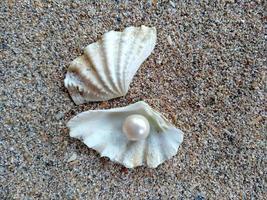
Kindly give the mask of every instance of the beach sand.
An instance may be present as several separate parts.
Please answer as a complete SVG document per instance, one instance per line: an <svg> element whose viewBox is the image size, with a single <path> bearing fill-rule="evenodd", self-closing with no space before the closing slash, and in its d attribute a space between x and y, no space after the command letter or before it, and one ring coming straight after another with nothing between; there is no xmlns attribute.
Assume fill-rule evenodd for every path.
<svg viewBox="0 0 267 200"><path fill-rule="evenodd" d="M85 1L10 1L3 0L0 4L1 39L0 72L0 199L148 199L263 199L266 193L266 112L264 103L264 90L266 66L266 52L264 34L264 1L238 1L230 0L215 4L196 1L185 3L174 1L148 1L138 2L106 1L86 3ZM140 167L130 170L105 158L100 158L99 154L76 139L70 138L66 123L78 113L91 109L104 109L124 106L142 100L156 109L185 133L183 142L176 156L165 162L155 169ZM140 68L134 78L127 96L104 102L89 103L78 106L73 103L63 82L70 61L81 55L84 47L100 38L103 33L112 30L122 30L127 26L155 26L157 30L157 44L153 52Z"/></svg>

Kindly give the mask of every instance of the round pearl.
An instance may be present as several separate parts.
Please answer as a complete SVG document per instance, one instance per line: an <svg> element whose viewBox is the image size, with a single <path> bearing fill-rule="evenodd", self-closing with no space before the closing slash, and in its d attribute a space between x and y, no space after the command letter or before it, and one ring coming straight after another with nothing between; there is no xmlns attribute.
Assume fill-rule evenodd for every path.
<svg viewBox="0 0 267 200"><path fill-rule="evenodd" d="M124 122L122 128L124 133L127 137L129 140L136 141L144 139L149 135L150 127L148 120L143 116L141 115L135 114L127 117Z"/></svg>

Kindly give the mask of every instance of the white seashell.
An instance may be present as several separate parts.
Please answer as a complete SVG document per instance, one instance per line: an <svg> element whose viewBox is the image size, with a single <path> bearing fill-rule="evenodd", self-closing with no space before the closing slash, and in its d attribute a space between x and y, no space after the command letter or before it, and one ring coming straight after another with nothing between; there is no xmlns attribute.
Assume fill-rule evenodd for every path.
<svg viewBox="0 0 267 200"><path fill-rule="evenodd" d="M76 138L81 139L87 146L96 150L103 156L109 157L113 161L123 164L126 168L133 168L137 166L145 165L152 168L155 168L162 163L176 154L179 146L183 140L183 135L182 131L176 128L169 122L147 104L141 101L125 107L109 109L110 110L91 110L79 114L70 120L67 124L70 130L70 136ZM137 116L135 115L144 116L149 123L150 126L144 125L144 130L150 129L149 133L147 137L130 140L124 132L123 128L127 122L126 118L130 116ZM138 126L142 126L142 120L141 122Z"/></svg>
<svg viewBox="0 0 267 200"><path fill-rule="evenodd" d="M139 27L128 27L123 32L111 31L104 34L101 40L98 41L87 46L84 51L84 55L77 58L70 63L64 82L65 87L67 88L73 100L77 104L81 104L86 102L99 101L103 101L126 95L127 92L132 79L142 63L150 55L154 48L156 43L156 29L143 26Z"/></svg>

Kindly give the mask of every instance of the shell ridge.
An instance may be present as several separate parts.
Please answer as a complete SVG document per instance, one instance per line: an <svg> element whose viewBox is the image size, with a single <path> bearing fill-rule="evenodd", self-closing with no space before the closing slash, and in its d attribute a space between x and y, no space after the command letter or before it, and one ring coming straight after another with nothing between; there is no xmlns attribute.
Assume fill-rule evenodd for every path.
<svg viewBox="0 0 267 200"><path fill-rule="evenodd" d="M174 127L173 127L169 129L169 131L164 134L162 132L163 140L161 141L164 141L169 144L166 146L169 148L169 152L168 153L166 148L165 150L165 153L167 157L166 160L171 158L177 154L175 153L177 153L183 138L183 134L182 131ZM168 136L170 137L167 137Z"/></svg>
<svg viewBox="0 0 267 200"><path fill-rule="evenodd" d="M135 56L136 58L140 57L140 59L133 59L133 62L129 62L131 63L131 66L139 66L137 67L129 67L129 70L127 75L125 76L127 77L126 81L128 80L132 80L139 68L145 60L146 60L153 50L155 46L155 41L156 43L153 33L148 32L150 33L143 34L143 38L140 38L140 42L139 46L136 47L136 52L138 52ZM130 83L130 81L126 82L125 81L126 90L128 90ZM152 37L148 40L147 39L148 37Z"/></svg>
<svg viewBox="0 0 267 200"><path fill-rule="evenodd" d="M160 144L162 151L163 157L163 161L164 161L170 158L174 155L175 155L175 153L173 154L172 152L168 152L168 149L173 148L173 146L169 146L170 144L173 145L173 143L167 139L166 140L167 134L165 134L161 133L160 135L159 133L160 140ZM176 148L174 148L175 151L173 152L177 152ZM168 148L163 148L161 147L165 146Z"/></svg>
<svg viewBox="0 0 267 200"><path fill-rule="evenodd" d="M124 145L122 150L120 154L119 154L117 158L115 158L116 160L115 161L119 163L123 163L123 160L125 155L127 151L127 148L130 142L131 141L127 141L126 145Z"/></svg>
<svg viewBox="0 0 267 200"><path fill-rule="evenodd" d="M103 91L99 85L101 85L101 84L97 78L94 76L96 76L96 72L92 65L88 59L85 55L82 55L71 62L68 71L68 73L73 73L74 77L78 78L80 74L81 75L85 76L85 72L87 76L89 76L90 77L85 77L84 81L90 81L95 87L99 89L99 91ZM79 83L82 84L82 83L83 82Z"/></svg>
<svg viewBox="0 0 267 200"><path fill-rule="evenodd" d="M140 28L136 29L132 29L134 30L128 29L129 30L132 32L122 32L126 34L125 35L126 39L129 33L130 37L133 37L133 41L132 39L130 45L129 43L129 48L127 54L125 52L125 54L130 56L130 58L124 58L126 59L124 65L122 67L122 73L121 86L123 89L123 91L126 91L125 82L125 78L126 70L129 64L132 59L134 50L133 46L136 44L136 40L138 39L137 36L136 36L139 31ZM127 44L126 42L125 44ZM125 38L124 39L125 41Z"/></svg>
<svg viewBox="0 0 267 200"><path fill-rule="evenodd" d="M136 63L131 61L135 61L138 56L140 56L140 48L141 50L144 44L141 43L142 39L140 38L144 37L143 38L147 37L145 35L145 33L142 37L142 31L141 28L136 32L136 38L134 42L134 44L132 48L133 50L131 51L136 52L131 58L127 64L127 66L130 65L130 66L126 68L128 69L127 72L125 67L124 74L124 86L126 87L123 89L127 91L130 84L130 81L128 81L132 79L128 78L127 79L127 75L129 74L129 68L131 68L131 66L135 66L136 65L135 70L136 72L139 69L140 65L138 66L135 64ZM141 64L143 62L142 60ZM139 41L141 42L138 42Z"/></svg>
<svg viewBox="0 0 267 200"><path fill-rule="evenodd" d="M102 90L104 91L108 94L114 94L106 84L104 80L100 77L102 76L100 75L98 70L91 59L91 58L88 52L86 51L84 52L85 58L91 66L95 73L96 79L97 81L98 79L99 85L100 85L107 90Z"/></svg>
<svg viewBox="0 0 267 200"><path fill-rule="evenodd" d="M77 69L80 71L80 72L80 76L76 77L79 78L80 78L80 82L82 82L79 84L82 84L86 87L84 88L82 87L78 87L81 88L83 93L92 94L97 97L101 97L102 96L101 93L105 91L99 89L97 86L92 80L88 79L87 78L82 71L81 71L80 70L82 69ZM89 89L87 88L91 88L91 90L88 90ZM85 88L86 88L87 89L86 91Z"/></svg>
<svg viewBox="0 0 267 200"><path fill-rule="evenodd" d="M122 56L119 56L118 54L117 61L117 65L119 66L116 66L117 70L116 74L117 74L118 77L120 77L120 73L122 65L121 62ZM118 51L119 53L120 51L122 55L123 53L122 48L123 40L124 42L123 37L123 36L125 33L125 31L121 33L120 36ZM119 79L117 81L117 85L119 90L121 94L125 94L125 92L122 87L122 85Z"/></svg>
<svg viewBox="0 0 267 200"><path fill-rule="evenodd" d="M139 37L138 37L142 32L141 33L141 28L137 28L139 29L134 30L133 34L135 35L134 42L133 40L132 47L130 49L129 55L131 55L129 59L128 57L126 64L123 69L123 77L122 75L123 79L122 78L123 85L122 83L123 87L123 90L126 91L128 86L126 86L127 82L126 84L126 75L128 71L127 70L129 66L129 62L130 64L134 59L136 55L133 54L133 51L134 53L136 47L138 44Z"/></svg>
<svg viewBox="0 0 267 200"><path fill-rule="evenodd" d="M118 65L119 63L118 70L119 68L118 73L117 75L119 76L123 75L123 71L125 66L125 62L128 60L125 55L128 55L130 51L130 49L125 47L127 47L127 45L126 44L130 42L128 41L132 42L130 44L133 42L132 39L132 30L135 27L131 26L129 27L128 27L122 32L120 41L119 52L124 55L118 57L119 59ZM122 90L124 94L125 92L123 85L123 79L120 79L119 81L119 85L121 92ZM129 44L128 47L130 46Z"/></svg>
<svg viewBox="0 0 267 200"><path fill-rule="evenodd" d="M164 144L164 140L162 138L162 134L158 133L157 135L158 141L158 145L160 150L158 151L161 152L160 159L160 163L161 163L166 160L167 160L168 157L166 153L166 146Z"/></svg>
<svg viewBox="0 0 267 200"><path fill-rule="evenodd" d="M146 139L148 140L148 144L147 148L148 148L146 160L147 160L147 164L149 167L153 167L153 168L157 167L157 166L159 162L158 151L156 143L157 143L157 138L156 140L155 134L150 134L150 136Z"/></svg>
<svg viewBox="0 0 267 200"><path fill-rule="evenodd" d="M144 146L142 159L143 163L147 164L148 160L147 162L148 147L148 139L145 140L145 145Z"/></svg>
<svg viewBox="0 0 267 200"><path fill-rule="evenodd" d="M69 89L69 93L70 93L72 98L75 103L75 104L79 105L77 104L85 103L85 101L83 97L82 97L80 93L77 92L77 87L79 88L78 90L82 93L85 94L88 92L86 91L85 91L78 85L76 88L75 86L70 86ZM92 96L89 97L93 100L97 100L99 98L92 98Z"/></svg>
<svg viewBox="0 0 267 200"><path fill-rule="evenodd" d="M110 86L112 91L113 91L114 94L119 95L121 94L118 94L119 92L116 87L112 78L112 71L111 71L109 66L108 63L109 63L107 57L108 56L106 50L105 43L105 39L103 36L102 41L102 45L101 43L100 47L104 53L101 55L103 55L103 59L104 65L103 63L103 68L105 72L103 75L105 75L107 80L108 80Z"/></svg>
<svg viewBox="0 0 267 200"><path fill-rule="evenodd" d="M117 93L113 91L109 81L106 76L105 73L107 73L104 59L102 58L104 57L103 54L100 49L102 49L102 45L100 42L96 42L87 46L85 49L85 54L88 58L94 67L98 76L99 80L102 82L103 86L104 87L111 93L117 95Z"/></svg>
<svg viewBox="0 0 267 200"><path fill-rule="evenodd" d="M176 148L176 152L177 151L179 147L183 140L183 132L179 129L175 127L172 127L170 130L172 138L172 141L169 137L170 142L174 142L175 143L174 148Z"/></svg>
<svg viewBox="0 0 267 200"><path fill-rule="evenodd" d="M124 72L127 66L130 59L128 57L124 56L127 55L133 56L132 53L133 48L129 48L135 42L136 38L133 37L134 33L138 31L138 29L134 29L134 27L130 27L126 29L122 32L121 41L122 39L122 44L125 44L121 46L120 52L123 53L123 51L125 55L124 55L120 57L119 68L119 75L122 75L122 79L120 81L120 87L122 91L126 92L124 85L124 78L125 80L124 74L125 74ZM127 46L124 46L128 44L128 49ZM130 43L127 42L131 41L130 42ZM130 38L127 38L128 37Z"/></svg>
<svg viewBox="0 0 267 200"><path fill-rule="evenodd" d="M112 57L111 54L114 50L113 56L115 56L119 57L119 47L118 49L117 47L118 51L114 51L116 50L116 46L114 45L118 45L116 41L112 43L112 39L117 38L118 41L120 37L120 33L119 32L111 31L112 32L105 33L102 39L103 41L103 43L102 48L105 56L104 57L106 69L109 75L108 76L114 90L115 91L120 94L121 94L121 92L117 84L116 83L116 67L117 67L115 62L117 59ZM113 46L109 44L113 44L114 46L111 52L109 50L109 46ZM112 38L112 34L113 36L115 38Z"/></svg>
<svg viewBox="0 0 267 200"><path fill-rule="evenodd" d="M146 142L148 141L144 140L142 145L142 149L141 150L140 149L141 153L140 159L141 157L140 161L141 162L137 165L140 166L144 164L144 157L146 146Z"/></svg>
<svg viewBox="0 0 267 200"><path fill-rule="evenodd" d="M84 99L81 94L85 94L90 96L90 100L91 99L96 101L99 97L100 96L97 96L93 93L89 92L91 91L86 91L83 86L73 83L70 85L69 86L69 90L71 90L70 93L72 93L74 95L73 98L80 98ZM83 99L82 101L84 101Z"/></svg>
<svg viewBox="0 0 267 200"><path fill-rule="evenodd" d="M160 134L158 133L154 133L155 139L155 143L157 147L158 145L157 151L156 149L155 154L158 154L156 158L156 161L158 162L154 163L154 166L152 167L157 167L159 165L164 161L166 160L165 155L163 152L164 150L162 147L162 142L160 136Z"/></svg>
<svg viewBox="0 0 267 200"><path fill-rule="evenodd" d="M80 93L81 93L85 94L89 92L90 91L85 91L83 86L82 88L82 84L80 84L80 85L74 82L72 82L67 79L67 80L65 79L66 83L65 81L65 86L67 86L68 90L71 95L72 98L76 104L84 103L85 101L83 97L82 97ZM96 100L99 98L95 96L94 99L91 95L90 97L92 99ZM90 92L89 94L91 94Z"/></svg>
<svg viewBox="0 0 267 200"><path fill-rule="evenodd" d="M103 82L102 84L100 77L99 79L99 75L96 70L90 59L87 55L88 54L84 54L84 60L87 64L88 62L87 69L89 69L91 73L92 71L92 74L96 76L96 78L92 77L91 78L90 76L91 80L89 79L87 79L93 83L101 92L110 93L109 91L101 90L101 88L102 87L97 87L97 85L100 86L99 85L103 86ZM91 67L91 70L90 69Z"/></svg>
<svg viewBox="0 0 267 200"><path fill-rule="evenodd" d="M134 59L134 61L130 64L136 66L141 66L143 62L147 59L152 52L155 46L156 42L156 33L155 29L152 28L152 31L150 28L150 30L146 27L142 26L140 30L144 33L142 38L140 38L140 45L137 49L138 54L136 56L140 58L141 59ZM138 71L139 67L129 67L129 73L127 74L128 80L131 80L134 76L137 71ZM127 85L127 89L129 88L130 82L128 82Z"/></svg>
<svg viewBox="0 0 267 200"><path fill-rule="evenodd" d="M143 161L143 156L144 150L143 152L145 141L129 141L127 144L126 150L123 155L122 157L122 161L124 165L128 166L129 168L133 168L134 166L138 166L142 165Z"/></svg>

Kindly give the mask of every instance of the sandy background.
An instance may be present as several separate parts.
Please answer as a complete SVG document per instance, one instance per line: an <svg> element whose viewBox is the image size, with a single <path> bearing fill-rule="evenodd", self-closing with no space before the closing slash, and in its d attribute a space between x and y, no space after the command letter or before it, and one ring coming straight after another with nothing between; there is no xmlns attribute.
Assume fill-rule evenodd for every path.
<svg viewBox="0 0 267 200"><path fill-rule="evenodd" d="M179 3L175 1L148 1L141 3L114 1L98 3L83 3L76 1L10 1L2 0L0 4L1 45L0 84L0 199L193 199L197 200L212 199L263 199L266 194L266 113L264 106L265 59L264 54L264 21L265 21L263 1L240 1L230 0L219 3L205 3L198 1L191 3ZM130 171L99 156L95 151L87 148L83 143L68 136L67 121L78 113L90 109L124 106L142 99L163 113L168 119L185 132L184 142L176 156L155 169L140 167ZM156 26L158 34L157 44L153 53L145 62L136 75L127 96L102 103L91 103L76 107L62 84L69 62L81 54L84 47L98 39L105 32L111 30L121 30L130 25L138 25ZM69 158L78 155L73 162L68 162Z"/></svg>

